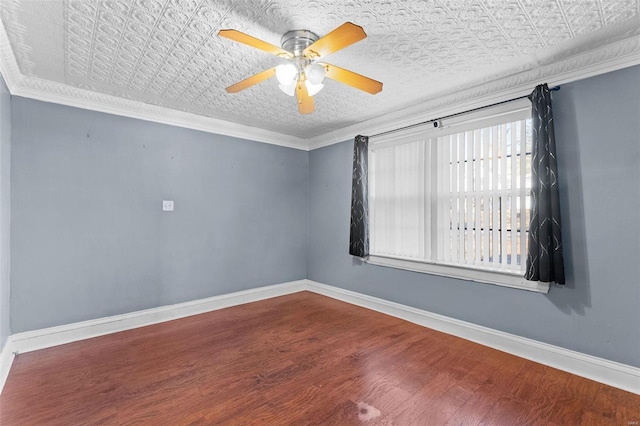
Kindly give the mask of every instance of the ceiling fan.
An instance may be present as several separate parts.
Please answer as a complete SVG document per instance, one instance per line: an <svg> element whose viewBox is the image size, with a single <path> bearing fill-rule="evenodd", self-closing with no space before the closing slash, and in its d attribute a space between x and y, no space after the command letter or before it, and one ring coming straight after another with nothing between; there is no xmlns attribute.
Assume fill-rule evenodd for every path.
<svg viewBox="0 0 640 426"><path fill-rule="evenodd" d="M307 30L295 30L285 33L281 40L281 48L236 30L232 29L224 29L219 31L219 35L237 42L259 49L288 60L288 62L261 72L226 88L228 93L236 93L274 76L278 79L280 89L290 96L296 96L300 114L307 114L314 111L314 103L313 96L324 87L321 81L326 77L372 94L376 94L382 90L382 83L351 71L327 63L319 62L320 59L357 42L367 37L365 32L361 27L350 22L346 22L323 37L319 38L315 33Z"/></svg>

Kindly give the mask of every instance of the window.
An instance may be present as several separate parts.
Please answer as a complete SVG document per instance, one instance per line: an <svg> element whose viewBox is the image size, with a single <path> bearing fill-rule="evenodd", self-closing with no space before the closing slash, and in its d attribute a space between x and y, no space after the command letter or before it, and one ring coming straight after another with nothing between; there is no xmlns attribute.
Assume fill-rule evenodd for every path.
<svg viewBox="0 0 640 426"><path fill-rule="evenodd" d="M530 216L531 166L531 133L530 104L525 98L524 102L506 104L449 120L437 128L425 126L372 139L370 143L369 175L371 263L539 291L548 291L548 284L528 282L522 278L525 270Z"/></svg>

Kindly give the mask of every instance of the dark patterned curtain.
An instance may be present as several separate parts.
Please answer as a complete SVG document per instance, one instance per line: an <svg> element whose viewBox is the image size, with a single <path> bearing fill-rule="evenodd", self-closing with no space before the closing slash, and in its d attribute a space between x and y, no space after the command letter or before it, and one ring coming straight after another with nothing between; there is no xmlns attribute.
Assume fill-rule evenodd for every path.
<svg viewBox="0 0 640 426"><path fill-rule="evenodd" d="M354 256L364 258L369 255L369 218L368 195L368 137L359 135L355 137L354 146L352 184L351 213L349 253Z"/></svg>
<svg viewBox="0 0 640 426"><path fill-rule="evenodd" d="M532 103L532 182L531 219L529 237L529 244L526 268L525 279L533 281L565 283L560 214L557 165L553 119L552 112L551 95L547 84L537 86L529 97Z"/></svg>

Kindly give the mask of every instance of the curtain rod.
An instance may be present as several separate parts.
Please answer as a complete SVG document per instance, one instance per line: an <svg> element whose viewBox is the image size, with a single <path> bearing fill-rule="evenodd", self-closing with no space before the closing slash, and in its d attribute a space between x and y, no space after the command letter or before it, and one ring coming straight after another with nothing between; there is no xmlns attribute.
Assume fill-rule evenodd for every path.
<svg viewBox="0 0 640 426"><path fill-rule="evenodd" d="M434 123L444 119L446 119L473 112L506 103L511 102L529 97L529 95L525 95L518 97L475 108L468 110L444 116L405 126L387 131L381 132L368 137L376 137L397 132L419 126L429 123ZM551 87L550 91L556 91L560 90L560 86L556 86L552 88Z"/></svg>

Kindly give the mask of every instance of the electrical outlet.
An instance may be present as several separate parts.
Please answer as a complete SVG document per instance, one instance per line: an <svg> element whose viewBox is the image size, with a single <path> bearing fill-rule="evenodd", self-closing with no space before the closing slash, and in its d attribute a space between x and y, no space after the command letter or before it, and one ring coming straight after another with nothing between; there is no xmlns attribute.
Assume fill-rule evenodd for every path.
<svg viewBox="0 0 640 426"><path fill-rule="evenodd" d="M162 203L162 210L165 211L174 211L174 201L170 200L163 200Z"/></svg>

